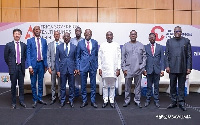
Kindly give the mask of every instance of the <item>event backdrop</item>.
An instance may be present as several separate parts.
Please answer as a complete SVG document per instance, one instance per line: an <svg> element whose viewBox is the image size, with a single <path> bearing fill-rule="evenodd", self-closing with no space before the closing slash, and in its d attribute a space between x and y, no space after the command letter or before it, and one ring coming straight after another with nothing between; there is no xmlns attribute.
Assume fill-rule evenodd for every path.
<svg viewBox="0 0 200 125"><path fill-rule="evenodd" d="M148 38L148 34L151 32L155 32L157 36L156 41L158 43L162 45L165 50L166 40L173 37L173 31L175 26L178 26L174 24L144 24L122 23L83 23L61 22L22 22L18 23L0 23L0 37L1 35L0 44L0 87L10 87L10 81L8 73L8 68L4 60L4 48L6 44L7 43L12 41L13 39L13 29L18 28L22 30L22 34L21 41L25 43L26 43L29 38L33 37L33 27L37 25L41 27L41 36L46 39L48 43L54 40L53 35L54 31L59 31L61 34L61 38L64 33L67 32L71 33L71 35L72 39L75 35L74 29L78 26L82 28L82 37L84 37L83 34L85 29L91 29L92 31L92 38L98 41L98 44L101 45L101 43L106 41L106 32L108 31L112 31L114 35L114 41L118 43L122 46L131 39L129 39L129 34L131 30L136 30L138 34L138 36L137 40L143 43L144 45L149 43ZM192 47L193 63L193 69L200 70L200 41L199 43L200 37L200 25L195 26L191 25L178 25L182 27L183 32L182 36L189 38L191 42Z"/></svg>

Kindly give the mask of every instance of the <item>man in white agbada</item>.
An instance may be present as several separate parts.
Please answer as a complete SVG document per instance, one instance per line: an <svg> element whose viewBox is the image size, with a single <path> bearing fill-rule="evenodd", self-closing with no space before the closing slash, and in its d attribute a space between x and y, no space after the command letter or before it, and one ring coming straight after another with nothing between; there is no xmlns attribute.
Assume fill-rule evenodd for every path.
<svg viewBox="0 0 200 125"><path fill-rule="evenodd" d="M99 50L98 59L99 70L99 74L102 78L103 82L103 98L104 102L102 106L102 108L105 108L108 104L108 99L110 102L110 106L113 108L115 108L114 102L115 90L116 78L120 75L121 59L121 52L119 44L115 42L113 42L113 33L110 31L109 30L106 34L106 36L107 42L102 43ZM107 90L110 88L110 91ZM109 94L109 98L108 96Z"/></svg>

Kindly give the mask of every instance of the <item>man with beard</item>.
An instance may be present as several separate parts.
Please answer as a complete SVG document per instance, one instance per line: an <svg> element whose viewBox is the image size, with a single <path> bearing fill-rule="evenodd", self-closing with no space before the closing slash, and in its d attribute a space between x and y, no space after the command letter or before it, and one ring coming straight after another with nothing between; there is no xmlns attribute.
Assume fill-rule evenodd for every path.
<svg viewBox="0 0 200 125"><path fill-rule="evenodd" d="M116 78L120 75L121 57L121 50L119 44L115 42L113 42L113 33L110 31L109 30L106 34L106 36L107 42L102 43L99 50L98 59L99 70L99 74L102 78L103 82L103 98L104 102L102 106L102 108L104 108L108 105L108 101L110 101L110 106L113 108L115 108L114 101L115 94L115 90ZM109 94L109 98L108 96Z"/></svg>

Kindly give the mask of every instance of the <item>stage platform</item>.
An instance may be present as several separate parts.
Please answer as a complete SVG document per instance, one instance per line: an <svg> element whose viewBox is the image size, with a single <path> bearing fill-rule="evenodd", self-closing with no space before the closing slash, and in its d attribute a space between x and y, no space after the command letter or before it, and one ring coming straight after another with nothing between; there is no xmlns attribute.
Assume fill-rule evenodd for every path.
<svg viewBox="0 0 200 125"><path fill-rule="evenodd" d="M18 97L17 99L17 109L11 109L11 93L10 89L0 88L0 125L200 125L200 94L196 93L190 93L186 98L186 103L187 111L183 111L179 108L170 109L166 109L170 102L169 94L165 93L160 93L160 108L156 108L152 100L151 104L147 107L144 107L145 97L141 97L141 103L144 108L139 108L134 104L133 99L134 94L132 94L132 98L131 103L128 107L123 107L124 99L124 93L120 96L116 96L116 102L115 104L116 108L112 109L109 105L105 108L102 108L103 101L101 96L98 93L96 96L96 102L99 108L93 108L90 104L90 94L88 94L88 101L89 105L83 108L79 108L82 102L80 97L76 98L74 102L75 107L71 108L67 103L63 108L59 108L59 104L58 99L54 105L49 105L50 101L51 95L48 95L42 98L49 104L44 106L45 105L38 104L34 110L31 106L33 102L31 94L25 94L25 101L27 108L20 107Z"/></svg>

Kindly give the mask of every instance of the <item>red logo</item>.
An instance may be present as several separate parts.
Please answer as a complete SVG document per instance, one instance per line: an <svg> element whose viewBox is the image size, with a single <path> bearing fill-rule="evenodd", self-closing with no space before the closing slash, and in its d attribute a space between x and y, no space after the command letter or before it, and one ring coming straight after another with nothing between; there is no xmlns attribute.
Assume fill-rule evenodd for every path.
<svg viewBox="0 0 200 125"><path fill-rule="evenodd" d="M31 28L31 24L26 34L25 39L26 39L30 38L34 36L32 26Z"/></svg>
<svg viewBox="0 0 200 125"><path fill-rule="evenodd" d="M158 33L155 32L156 29L161 30L159 31L164 32L164 29L160 26L156 26L152 28L151 32L156 34L156 41L161 41L165 38L164 37L162 34L160 38L158 37Z"/></svg>

